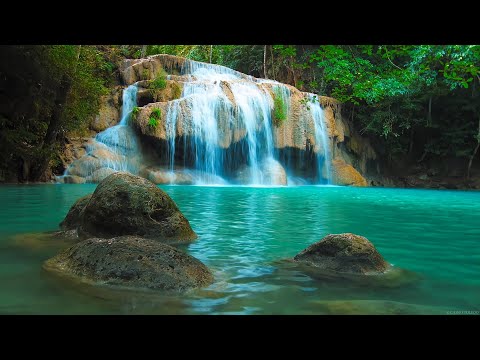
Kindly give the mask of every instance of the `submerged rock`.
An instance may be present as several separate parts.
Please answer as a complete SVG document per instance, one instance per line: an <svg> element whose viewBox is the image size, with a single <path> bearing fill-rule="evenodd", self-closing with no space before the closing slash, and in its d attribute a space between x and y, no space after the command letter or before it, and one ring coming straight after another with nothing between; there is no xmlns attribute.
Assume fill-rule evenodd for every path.
<svg viewBox="0 0 480 360"><path fill-rule="evenodd" d="M319 269L341 273L360 274L366 275L373 274L384 273L390 266L383 258L370 241L364 237L349 233L331 234L326 236L321 240L311 245L293 258L293 262L300 262Z"/></svg>
<svg viewBox="0 0 480 360"><path fill-rule="evenodd" d="M86 206L90 200L93 194L89 194L82 197L77 200L72 206L64 219L60 224L60 228L63 230L72 230L77 228L80 224L81 215Z"/></svg>
<svg viewBox="0 0 480 360"><path fill-rule="evenodd" d="M62 177L62 179L63 183L68 184L81 184L86 182L86 179L83 177L78 176L74 175L66 175Z"/></svg>
<svg viewBox="0 0 480 360"><path fill-rule="evenodd" d="M75 216L81 204L77 202L71 210L62 224L68 228L75 227L79 224L78 229L80 237L85 238L95 236L108 238L123 235L137 235L158 240L164 242L190 242L197 237L195 233L191 228L189 222L180 211L173 200L166 193L151 182L138 176L123 172L116 172L104 179L98 186L85 207L78 215L79 220Z"/></svg>
<svg viewBox="0 0 480 360"><path fill-rule="evenodd" d="M438 306L428 306L417 304L404 303L400 302L384 300L335 300L331 301L315 301L314 304L318 307L317 310L327 314L358 315L405 315L410 314L423 315L446 314L449 309Z"/></svg>
<svg viewBox="0 0 480 360"><path fill-rule="evenodd" d="M109 239L93 238L75 244L44 263L44 269L87 283L113 285L125 287L142 288L179 292L208 285L213 282L213 277L209 269L197 259L171 246L154 241L133 236L123 236Z"/></svg>

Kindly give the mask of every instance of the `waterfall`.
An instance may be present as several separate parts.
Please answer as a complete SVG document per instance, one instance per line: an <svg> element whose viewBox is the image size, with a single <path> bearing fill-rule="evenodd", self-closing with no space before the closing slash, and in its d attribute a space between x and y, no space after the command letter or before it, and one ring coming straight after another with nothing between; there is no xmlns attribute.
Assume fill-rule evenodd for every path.
<svg viewBox="0 0 480 360"><path fill-rule="evenodd" d="M271 109L273 105L273 101L270 95L265 91L257 86L257 84L249 82L235 82L231 84L231 90L234 97L237 109L238 118L242 126L246 131L246 137L248 145L248 164L251 169L251 175L250 184L264 184L263 177L259 163L267 158L273 158L273 143L271 127Z"/></svg>
<svg viewBox="0 0 480 360"><path fill-rule="evenodd" d="M195 169L205 174L205 180L212 179L212 175L217 176L225 176L224 159L220 154L219 141L222 134L219 133L219 116L229 117L225 121L239 130L245 130L247 149L241 149L239 153L246 153L246 163L249 167L248 172L248 184L264 184L262 169L264 159L273 158L274 146L271 125L271 111L273 104L273 100L268 92L257 84L255 78L225 67L193 61L186 61L182 73L189 76L190 81L185 83L182 95L191 110L192 136L192 146L195 156ZM167 126L167 140L171 145L173 141L176 115L168 114L166 122ZM239 166L243 156L234 156L234 166ZM169 146L169 151L175 153L174 144ZM226 85L231 93L230 99L225 90ZM178 111L169 107L174 114ZM170 154L170 159L175 155Z"/></svg>
<svg viewBox="0 0 480 360"><path fill-rule="evenodd" d="M176 125L176 121L178 113L178 101L171 101L168 106L166 120L166 131L168 142L169 169L173 174L174 168L175 143Z"/></svg>
<svg viewBox="0 0 480 360"><path fill-rule="evenodd" d="M132 173L138 173L139 167L141 163L141 158L136 136L129 124L133 108L136 106L137 93L138 87L132 84L123 91L123 96L122 115L119 123L97 134L95 138L88 142L85 147L86 153L83 157L73 162L65 171L64 176L73 175L83 177L88 181L96 182L108 175L116 171L126 171Z"/></svg>
<svg viewBox="0 0 480 360"><path fill-rule="evenodd" d="M303 184L313 181L319 183L330 182L330 162L329 141L323 111L318 101L312 101L313 94L305 94L311 99L307 107L299 104L301 93L292 87L270 79L258 79L223 66L188 60L184 60L180 75L167 75L169 87L176 81L182 84L181 96L162 105L164 115L155 134L148 133L152 141L161 140L158 147L152 148L148 164L144 163L137 138L130 122L132 111L136 105L138 86L146 87L141 81L124 89L122 113L119 123L99 133L85 145L86 155L69 165L64 174L82 178L88 182L97 182L114 171L125 171L144 176L157 183L196 184L286 185ZM274 124L273 118L278 101L279 96L285 117ZM309 142L315 144L314 149L316 165L312 161L312 154L301 149ZM136 121L137 130L142 131L143 116ZM140 98L144 97L146 88L138 94ZM178 162L183 158L183 166Z"/></svg>
<svg viewBox="0 0 480 360"><path fill-rule="evenodd" d="M309 106L311 115L313 119L314 127L315 139L316 147L315 151L317 160L318 176L319 182L323 177L323 168L325 168L326 180L327 184L331 184L330 165L330 159L328 137L325 124L324 118L323 111L317 98L312 98L316 95L310 94L310 101ZM320 145L322 148L323 158L320 154Z"/></svg>

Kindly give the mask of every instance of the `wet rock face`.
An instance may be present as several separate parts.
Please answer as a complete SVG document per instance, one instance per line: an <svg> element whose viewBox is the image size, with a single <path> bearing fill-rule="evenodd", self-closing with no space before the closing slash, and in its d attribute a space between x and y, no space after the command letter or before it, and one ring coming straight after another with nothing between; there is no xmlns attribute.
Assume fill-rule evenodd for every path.
<svg viewBox="0 0 480 360"><path fill-rule="evenodd" d="M155 241L132 236L123 236L109 239L93 238L75 244L44 263L44 269L88 283L114 285L133 288L145 288L168 291L181 292L194 288L206 286L213 282L213 277L209 269L201 262L195 258L171 246Z"/></svg>
<svg viewBox="0 0 480 360"><path fill-rule="evenodd" d="M146 179L123 172L116 172L104 179L97 187L93 194L78 200L72 207L61 225L62 229L67 230L78 229L79 236L84 239L89 237L98 236L109 238L124 235L137 235L167 243L184 243L193 241L197 236L190 226L189 222L180 211L173 200L163 191Z"/></svg>
<svg viewBox="0 0 480 360"><path fill-rule="evenodd" d="M321 240L311 245L293 258L293 261L309 265L319 269L341 273L360 274L376 274L385 272L390 266L383 258L370 241L364 237L349 233L342 234L331 234L326 236Z"/></svg>
<svg viewBox="0 0 480 360"><path fill-rule="evenodd" d="M357 186L367 186L367 181L355 168L350 165L345 163L342 159L337 159L332 161L333 182L338 185Z"/></svg>

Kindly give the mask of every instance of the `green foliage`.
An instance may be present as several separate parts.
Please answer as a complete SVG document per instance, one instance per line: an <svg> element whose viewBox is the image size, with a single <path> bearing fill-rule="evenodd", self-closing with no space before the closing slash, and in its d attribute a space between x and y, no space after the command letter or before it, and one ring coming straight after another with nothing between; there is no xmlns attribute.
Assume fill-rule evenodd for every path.
<svg viewBox="0 0 480 360"><path fill-rule="evenodd" d="M157 108L155 108L151 111L149 119L148 126L154 129L158 126L159 122L161 119L161 109Z"/></svg>
<svg viewBox="0 0 480 360"><path fill-rule="evenodd" d="M18 167L18 163L24 162L29 170L23 172L27 180L37 180L41 178L57 151L61 148L65 134L74 131L78 133L84 132L93 116L97 113L101 96L107 93L105 86L114 68L101 50L94 46L68 45L47 45L43 46L6 46L1 49L0 69L3 79L8 79L11 88L7 97L11 96L12 100L2 99L2 102L11 102L12 106L4 113L0 126L0 168Z"/></svg>
<svg viewBox="0 0 480 360"><path fill-rule="evenodd" d="M181 87L177 84L179 83L174 82L172 86L172 95L173 99L179 99L181 97L182 91Z"/></svg>
<svg viewBox="0 0 480 360"><path fill-rule="evenodd" d="M319 101L317 97L318 96L304 96L300 101L300 102L304 108L305 107L309 112L310 110L310 104L313 103L317 102Z"/></svg>
<svg viewBox="0 0 480 360"><path fill-rule="evenodd" d="M156 128L158 124L158 119L154 118L155 117L150 117L149 119L148 126L154 129L156 129Z"/></svg>
<svg viewBox="0 0 480 360"><path fill-rule="evenodd" d="M160 120L161 118L161 109L157 108L154 108L151 113L150 116Z"/></svg>
<svg viewBox="0 0 480 360"><path fill-rule="evenodd" d="M137 118L139 111L140 113L140 108L137 106L136 106L132 109L131 118L134 122Z"/></svg>
<svg viewBox="0 0 480 360"><path fill-rule="evenodd" d="M166 78L167 78L167 74L165 70L164 69L160 69L159 73L157 75L154 80L152 80L149 84L149 88L155 90L161 90L166 88L167 83Z"/></svg>
<svg viewBox="0 0 480 360"><path fill-rule="evenodd" d="M273 122L276 127L278 127L282 125L282 123L286 121L288 116L288 107L284 99L283 98L279 88L275 88L274 93L274 105Z"/></svg>
<svg viewBox="0 0 480 360"><path fill-rule="evenodd" d="M147 69L143 69L142 72L142 79L144 80L148 80L149 77L149 73Z"/></svg>

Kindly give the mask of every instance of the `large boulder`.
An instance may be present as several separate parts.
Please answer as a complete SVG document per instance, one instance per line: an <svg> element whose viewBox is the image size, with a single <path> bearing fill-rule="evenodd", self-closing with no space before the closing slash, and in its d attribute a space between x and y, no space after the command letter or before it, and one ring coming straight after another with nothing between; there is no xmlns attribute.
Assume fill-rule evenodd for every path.
<svg viewBox="0 0 480 360"><path fill-rule="evenodd" d="M342 273L361 274L376 274L385 272L390 266L383 258L370 241L364 237L350 233L344 233L342 234L331 234L326 236L321 240L311 245L293 258L293 261L306 264L322 270L331 271Z"/></svg>
<svg viewBox="0 0 480 360"><path fill-rule="evenodd" d="M109 239L93 238L82 241L66 249L44 263L44 269L91 284L103 284L134 288L145 288L178 292L209 285L213 282L213 276L207 267L197 259L171 246L155 241L132 236L123 236Z"/></svg>
<svg viewBox="0 0 480 360"><path fill-rule="evenodd" d="M174 201L163 191L150 181L125 172L116 172L105 178L97 187L87 205L80 215L79 235L84 238L95 236L109 238L122 235L137 235L158 240L164 242L190 242L197 237L195 233L191 228L189 222L180 211Z"/></svg>
<svg viewBox="0 0 480 360"><path fill-rule="evenodd" d="M81 214L84 209L90 200L93 194L88 194L78 199L72 206L64 219L60 224L61 230L72 230L77 228L80 224Z"/></svg>
<svg viewBox="0 0 480 360"><path fill-rule="evenodd" d="M338 185L357 186L364 187L362 186L367 186L367 182L365 178L352 166L346 163L341 159L336 159L332 161L332 171L334 183Z"/></svg>

